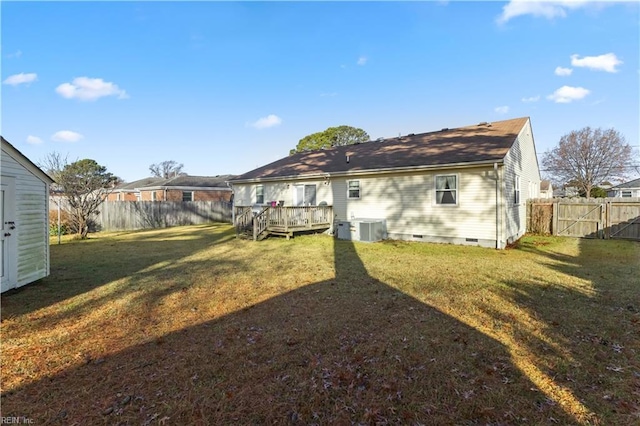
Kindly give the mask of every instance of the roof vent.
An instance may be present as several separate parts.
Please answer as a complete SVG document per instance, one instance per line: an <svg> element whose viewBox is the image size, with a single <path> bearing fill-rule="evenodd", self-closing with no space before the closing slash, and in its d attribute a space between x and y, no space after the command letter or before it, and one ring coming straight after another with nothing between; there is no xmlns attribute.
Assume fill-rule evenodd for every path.
<svg viewBox="0 0 640 426"><path fill-rule="evenodd" d="M442 132L447 131L450 129L448 128L442 128L441 131L444 131Z"/></svg>
<svg viewBox="0 0 640 426"><path fill-rule="evenodd" d="M409 136L415 136L415 133L411 133L409 134L407 135Z"/></svg>
<svg viewBox="0 0 640 426"><path fill-rule="evenodd" d="M384 137L380 137L376 139L377 142L381 142L385 140L385 139Z"/></svg>
<svg viewBox="0 0 640 426"><path fill-rule="evenodd" d="M480 126L485 126L489 124L488 122L481 122L477 125Z"/></svg>

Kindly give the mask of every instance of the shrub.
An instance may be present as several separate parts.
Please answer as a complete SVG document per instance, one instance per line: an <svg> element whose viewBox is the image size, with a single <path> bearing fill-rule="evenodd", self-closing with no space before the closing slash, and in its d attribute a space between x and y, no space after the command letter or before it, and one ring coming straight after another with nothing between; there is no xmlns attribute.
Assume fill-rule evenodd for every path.
<svg viewBox="0 0 640 426"><path fill-rule="evenodd" d="M70 234L72 227L71 222L71 217L69 213L64 210L60 210L60 230L62 235ZM58 210L49 210L49 231L52 236L58 235Z"/></svg>

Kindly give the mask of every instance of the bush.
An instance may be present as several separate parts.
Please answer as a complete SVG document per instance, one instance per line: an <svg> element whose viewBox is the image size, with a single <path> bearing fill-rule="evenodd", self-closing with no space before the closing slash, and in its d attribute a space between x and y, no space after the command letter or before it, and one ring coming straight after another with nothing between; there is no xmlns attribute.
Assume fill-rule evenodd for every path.
<svg viewBox="0 0 640 426"><path fill-rule="evenodd" d="M71 223L71 218L68 212L64 210L60 210L60 234L65 235L71 233L72 226ZM49 210L49 229L50 235L54 236L58 235L58 210Z"/></svg>
<svg viewBox="0 0 640 426"><path fill-rule="evenodd" d="M552 205L543 205L529 204L528 208L530 217L529 224L529 232L534 234L543 235L550 235L552 230L552 223L553 209Z"/></svg>

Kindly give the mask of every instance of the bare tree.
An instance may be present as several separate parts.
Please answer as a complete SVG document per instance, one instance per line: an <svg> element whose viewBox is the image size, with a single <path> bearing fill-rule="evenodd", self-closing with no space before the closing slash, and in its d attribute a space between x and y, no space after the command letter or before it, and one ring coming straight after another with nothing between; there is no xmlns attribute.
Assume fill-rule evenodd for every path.
<svg viewBox="0 0 640 426"><path fill-rule="evenodd" d="M58 182L60 178L60 175L65 166L69 164L68 158L68 154L64 156L60 153L55 151L48 154L36 164L55 181L54 189L58 189Z"/></svg>
<svg viewBox="0 0 640 426"><path fill-rule="evenodd" d="M623 180L631 168L632 154L632 147L626 143L624 136L613 128L604 130L600 128L594 129L586 127L580 130L572 131L561 138L558 145L552 150L544 155L542 162L544 167L553 177L556 181L564 183L570 182L589 198L592 188L606 180Z"/></svg>
<svg viewBox="0 0 640 426"><path fill-rule="evenodd" d="M172 160L164 161L160 163L150 165L149 169L154 177L158 177L167 179L175 177L184 174L182 171L184 165Z"/></svg>

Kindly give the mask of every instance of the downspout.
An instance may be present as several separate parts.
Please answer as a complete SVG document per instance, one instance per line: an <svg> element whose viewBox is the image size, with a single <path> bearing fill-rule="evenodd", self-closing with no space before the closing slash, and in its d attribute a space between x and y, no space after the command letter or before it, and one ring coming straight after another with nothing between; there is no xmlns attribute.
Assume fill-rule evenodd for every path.
<svg viewBox="0 0 640 426"><path fill-rule="evenodd" d="M496 224L496 249L500 249L500 211L499 206L500 208L499 197L499 179L498 164L494 162L495 183L496 181L495 187L495 191L496 203L495 207L496 211L495 226Z"/></svg>

